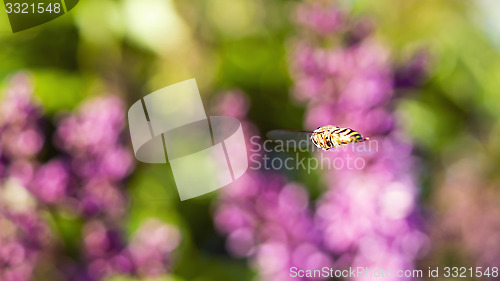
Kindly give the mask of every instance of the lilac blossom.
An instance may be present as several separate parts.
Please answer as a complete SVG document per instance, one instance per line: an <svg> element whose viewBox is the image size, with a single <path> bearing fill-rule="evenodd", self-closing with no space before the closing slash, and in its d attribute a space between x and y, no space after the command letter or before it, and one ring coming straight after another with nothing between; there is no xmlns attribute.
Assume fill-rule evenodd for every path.
<svg viewBox="0 0 500 281"><path fill-rule="evenodd" d="M92 217L100 214L110 217L118 217L124 213L126 205L126 200L122 190L122 182L133 169L132 155L128 149L123 134L123 124L124 106L117 96L106 96L87 101L76 114L71 114L59 120L55 137L55 143L64 153L47 162L38 165L29 184L29 188L41 202L55 204L71 206L79 213L86 217Z"/></svg>
<svg viewBox="0 0 500 281"><path fill-rule="evenodd" d="M41 124L42 112L39 106L35 105L31 98L32 87L26 74L17 74L11 80L0 106L0 175L3 177L10 177L12 173L25 184L29 181L33 171L34 159L43 146L44 138L41 128Z"/></svg>
<svg viewBox="0 0 500 281"><path fill-rule="evenodd" d="M227 250L236 257L247 257L254 268L258 270L260 279L265 280L291 280L289 273L289 268L295 266L301 267L306 265L315 268L332 265L331 259L320 247L321 234L314 223L314 218L309 203L309 195L304 187L296 183L288 183L285 178L275 173L263 170L250 170L230 186L224 189L215 207L214 216L215 225L220 232L227 235ZM248 102L244 94L238 91L234 91L221 95L218 101L216 109L217 113L236 116L242 120L244 132L247 136L257 135L254 125L245 119ZM248 142L247 148L251 148L252 144Z"/></svg>
<svg viewBox="0 0 500 281"><path fill-rule="evenodd" d="M437 241L431 252L432 261L444 263L448 261L436 259L440 257L446 257L450 251L460 260L473 267L482 267L481 271L485 273L482 278L486 280L498 280L498 275L493 272L496 267L498 272L498 262L500 258L500 240L498 234L500 227L500 206L498 198L500 194L496 185L489 182L482 176L488 165L480 151L478 154L465 154L450 163L438 183L438 187L434 203L439 214L432 219L432 228L433 239Z"/></svg>
<svg viewBox="0 0 500 281"><path fill-rule="evenodd" d="M59 201L66 196L66 190L69 183L69 176L66 165L63 161L57 160L52 160L47 163L40 166L36 171L33 177L32 184L32 192L37 195L40 200L47 203L55 203Z"/></svg>
<svg viewBox="0 0 500 281"><path fill-rule="evenodd" d="M114 181L119 181L127 176L133 167L132 155L125 143L123 134L125 106L119 98L115 96L105 96L89 101L82 106L78 114L68 116L64 118L59 122L55 140L59 147L68 153L71 157L71 168L76 175L84 181L99 179Z"/></svg>
<svg viewBox="0 0 500 281"><path fill-rule="evenodd" d="M317 222L322 230L324 245L329 251L346 265L395 270L413 269L415 260L419 258L425 248L428 238L423 232L419 223L417 202L418 190L416 176L412 171L415 164L411 153L412 145L404 137L402 132L395 126L396 118L390 109L390 103L393 96L393 73L386 49L370 36L358 39L357 43L328 47L316 41L303 40L296 46L292 56L292 75L297 83L293 94L307 106L305 125L310 129L329 124L354 128L378 143L378 151L365 155L357 155L351 150L328 153L328 157L361 157L366 165L361 169L345 169L325 171L324 176L330 187L319 200L316 213ZM399 280L395 276L385 280ZM330 36L342 36L341 32Z"/></svg>
<svg viewBox="0 0 500 281"><path fill-rule="evenodd" d="M319 246L321 235L314 223L308 200L308 194L304 187L294 183L287 183L285 179L275 174L257 171L250 171L231 186L227 188L222 195L215 211L215 223L220 232L227 235L227 250L236 257L248 257L252 266L257 269L261 280L291 280L288 269L292 266L318 268L332 265L332 260Z"/></svg>
<svg viewBox="0 0 500 281"><path fill-rule="evenodd" d="M326 6L317 1L308 5L304 5L299 9L296 10L296 21L300 24L309 28L319 34L325 36L342 28L344 14L338 7L331 5Z"/></svg>
<svg viewBox="0 0 500 281"><path fill-rule="evenodd" d="M137 275L142 277L163 275L167 273L172 263L172 252L180 245L181 235L177 228L163 223L161 221L154 219L150 219L145 221L139 230L135 234L128 247L129 252L137 270Z"/></svg>
<svg viewBox="0 0 500 281"><path fill-rule="evenodd" d="M117 96L105 96L86 101L82 107L74 113L67 114L58 120L54 143L59 150L53 158L39 163L39 154L47 138L42 125L49 120L43 116L43 111L33 102L32 91L27 75L21 74L13 77L0 106L0 230L0 281L23 281L32 280L36 274L36 265L46 256L56 272L68 280L96 281L117 275L144 277L166 274L172 262L171 254L177 247L180 235L176 227L156 221L147 221L141 225L131 240L127 241L121 222L127 209L127 197L124 191L124 182L133 169L133 160L124 131L125 106ZM57 222L62 213L77 218L83 223L82 234L81 261L73 261L69 258L54 253L60 246L54 236L62 231ZM45 219L49 217L54 220L50 227ZM154 239L148 240L147 234L153 234Z"/></svg>
<svg viewBox="0 0 500 281"><path fill-rule="evenodd" d="M11 281L25 281L31 279L36 265L43 252L50 248L50 244L52 240L51 234L45 223L38 215L36 211L36 200L28 190L27 186L34 174L37 165L36 158L44 143L44 137L41 128L41 109L32 101L32 88L28 78L25 74L17 74L12 78L3 98L0 104L0 241L0 280Z"/></svg>
<svg viewBox="0 0 500 281"><path fill-rule="evenodd" d="M92 280L100 280L114 274L123 274L127 275L132 273L134 269L130 256L127 252L124 238L120 230L117 228L105 225L102 221L94 220L86 223L83 230L85 255L87 260L88 274Z"/></svg>
<svg viewBox="0 0 500 281"><path fill-rule="evenodd" d="M91 280L99 280L114 275L131 275L141 277L161 276L167 273L172 261L171 257L172 253L180 243L180 234L177 228L163 223L159 220L151 219L145 221L135 233L129 243L126 242L125 238L119 228L110 226L99 220L88 221L84 227L84 248L88 266L87 273Z"/></svg>
<svg viewBox="0 0 500 281"><path fill-rule="evenodd" d="M170 253L177 247L179 235L176 228L159 222L154 223L146 222L138 231L139 235L128 244L118 222L123 218L128 205L126 195L123 189L123 182L133 168L133 157L123 134L124 124L125 106L117 96L106 96L85 102L77 113L66 116L59 121L55 142L67 155L59 157L66 165L66 170L60 168L61 178L65 174L69 177L65 201L75 202L76 211L88 220L83 228L84 240L83 247L86 259L85 271L91 280L99 280L114 275L155 276L166 273L168 268ZM155 238L148 242L144 238L145 233L155 234ZM77 269L71 278L77 280L80 273Z"/></svg>
<svg viewBox="0 0 500 281"><path fill-rule="evenodd" d="M13 213L3 209L0 215L0 225L2 228L2 233L0 236L0 280L11 281L19 281L30 280L33 274L36 265L42 250L46 250L49 246L47 241L51 241L50 233L44 222L33 212L17 213Z"/></svg>
<svg viewBox="0 0 500 281"><path fill-rule="evenodd" d="M420 85L424 83L425 79L428 75L430 60L431 62L430 54L425 50L420 50L414 54L408 62L398 68L395 74L394 83L396 88L412 88Z"/></svg>
<svg viewBox="0 0 500 281"><path fill-rule="evenodd" d="M215 208L215 223L220 232L227 235L227 250L235 256L248 258L250 263L257 269L260 280L291 280L290 268L295 266L300 269L320 269L324 266L341 268L362 266L370 269L407 270L415 269L415 262L426 250L428 239L422 228L417 204L418 190L416 176L412 171L415 164L411 144L396 126L396 116L391 110L391 102L394 97L394 75L388 51L370 35L373 27L370 22L362 19L358 22L352 20L334 6L326 7L318 1L309 1L299 6L296 20L308 30L318 35L297 40L291 55L291 70L294 81L293 97L307 106L305 118L305 127L310 130L328 124L354 128L377 143L378 150L360 154L353 150L320 152L327 158L357 157L363 159L364 167L357 169L344 168L323 171L323 175L328 187L315 204L310 204L307 190L298 184L288 182L274 171L249 171L229 187L223 190ZM240 92L224 95L219 101L218 109L229 115L240 110L245 113L248 108ZM331 42L336 42L335 37L348 39L343 44L331 46ZM247 138L259 134L253 129L245 131ZM244 125L249 123L243 114L238 114ZM405 279L393 276L383 280L396 280ZM358 280L372 280L368 277L361 276ZM251 151L251 143L246 146Z"/></svg>

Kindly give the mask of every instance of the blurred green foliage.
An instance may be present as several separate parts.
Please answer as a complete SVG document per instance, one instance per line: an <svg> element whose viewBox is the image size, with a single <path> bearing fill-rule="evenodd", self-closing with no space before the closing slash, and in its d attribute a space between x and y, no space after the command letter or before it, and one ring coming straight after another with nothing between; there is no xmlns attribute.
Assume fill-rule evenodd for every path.
<svg viewBox="0 0 500 281"><path fill-rule="evenodd" d="M36 95L49 114L73 109L84 99L109 92L120 94L130 104L151 91L188 78L196 77L205 105L221 90L239 88L249 95L251 102L249 117L263 132L277 128L302 128L303 109L290 101L289 92L291 85L287 67L290 39L296 35L289 15L297 1L239 0L226 1L220 0L146 0L86 0L79 3L71 12L48 23L19 33L12 34L3 8L0 12L0 87L4 87L8 77L19 71L28 71L32 75ZM416 142L428 173L421 180L426 183L426 199L432 192L432 177L437 175L455 158L468 153L484 154L493 178L500 165L500 54L484 20L490 16L476 2L437 0L433 1L360 0L349 3L355 13L372 18L377 28L377 36L392 50L394 61L402 63L415 49L426 48L431 55L430 78L419 91L401 94L397 109L401 117L400 124ZM176 281L185 280L250 280L254 274L244 261L231 259L224 250L224 241L215 231L210 218L212 194L184 202L179 201L171 173L164 166L139 165L127 186L131 199L127 228L132 234L144 219L154 217L179 226L183 234L183 241L174 265L174 276L154 280ZM62 217L51 217L51 223L58 224L66 243L77 243L79 233L72 231L79 222ZM289 176L307 184L317 195L318 177L301 174ZM116 277L109 281L132 281L132 279Z"/></svg>

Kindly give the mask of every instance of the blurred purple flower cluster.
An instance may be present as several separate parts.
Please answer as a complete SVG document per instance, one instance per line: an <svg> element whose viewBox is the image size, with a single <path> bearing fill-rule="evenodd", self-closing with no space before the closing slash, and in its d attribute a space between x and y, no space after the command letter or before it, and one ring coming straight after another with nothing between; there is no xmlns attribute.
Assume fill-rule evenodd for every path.
<svg viewBox="0 0 500 281"><path fill-rule="evenodd" d="M2 206L0 212L0 280L5 281L17 281L30 280L37 263L46 250L51 248L50 241L52 237L48 228L42 220L33 212L21 211L13 211L9 210L3 205L6 200L12 200L12 197L18 197L22 191L16 190L12 190L20 187L9 186L10 191L16 194L8 194L4 191L2 195L7 197L2 198Z"/></svg>
<svg viewBox="0 0 500 281"><path fill-rule="evenodd" d="M57 193L60 197L52 196L56 200L70 200L74 199L79 212L88 218L101 214L108 217L118 217L122 215L125 209L125 200L121 185L121 181L129 174L133 167L132 156L125 145L122 132L125 124L123 118L125 110L124 105L118 97L112 96L95 98L83 105L77 114L73 114L59 120L55 137L55 142L66 154L53 160L40 169L40 180L35 182L36 189L42 194L42 198L51 196L43 196L44 192L54 193L50 187L66 191ZM52 179L53 184L49 186L47 178ZM70 183L80 183L77 185Z"/></svg>
<svg viewBox="0 0 500 281"><path fill-rule="evenodd" d="M86 268L84 273L77 268L70 273L70 278L74 280L82 280L82 276L86 276L91 280L100 280L106 277L114 275L129 275L141 277L160 276L168 271L171 261L171 253L178 245L180 241L180 234L177 228L165 224L155 219L151 219L146 221L136 233L128 245L125 240L122 232L119 228L107 226L103 220L93 220L86 223L83 230L84 238L84 247L86 259Z"/></svg>
<svg viewBox="0 0 500 281"><path fill-rule="evenodd" d="M31 87L25 74L19 74L13 78L0 106L0 255L0 280L7 281L29 280L35 267L36 262L43 251L49 248L50 234L47 227L36 212L36 203L34 198L24 187L30 182L35 170L37 154L43 146L44 138L40 126L42 111L31 102Z"/></svg>
<svg viewBox="0 0 500 281"><path fill-rule="evenodd" d="M383 269L395 271L413 269L415 260L423 253L428 239L422 230L418 217L416 175L411 172L416 160L411 156L412 145L404 137L403 133L395 126L396 117L391 110L391 102L393 95L394 76L386 49L366 33L364 38L359 37L355 44L350 42L333 47L327 47L319 41L302 40L292 54L292 74L296 82L294 94L306 103L306 127L312 129L325 124L331 124L355 128L376 142L376 152L361 156L367 164L363 169L335 169L324 174L329 186L328 190L319 201L316 214L317 219L323 230L323 240L327 248L344 263L349 265ZM352 150L336 153L335 157L357 156ZM341 33L330 33L330 37L348 37Z"/></svg>
<svg viewBox="0 0 500 281"><path fill-rule="evenodd" d="M357 24L354 19L340 24L353 26L354 32L347 28L341 32L333 32L326 36L319 30L315 31L322 36L315 40L301 39L292 53L292 75L295 81L294 95L307 106L305 126L309 129L328 124L354 128L371 138L376 151L365 155L358 155L352 150L324 154L329 157L361 157L366 164L363 169L354 169L340 168L325 172L324 176L329 188L319 200L316 213L317 222L322 230L324 243L327 249L345 265L384 269L393 271L400 270L410 270L414 268L414 261L420 257L425 249L428 239L422 230L417 203L418 192L416 176L412 171L416 160L411 156L412 145L405 138L403 133L395 126L397 118L391 110L391 102L393 98L394 75L387 50L366 32L357 32L356 28L364 24ZM330 46L326 43L333 38L350 38L353 33L358 34L356 39ZM310 3L305 3L298 9L310 9ZM392 280L400 279L394 276Z"/></svg>
<svg viewBox="0 0 500 281"><path fill-rule="evenodd" d="M308 35L297 40L291 56L291 71L294 82L293 96L306 105L305 126L310 129L329 124L354 128L374 141L378 150L360 155L354 150L323 152L323 157L332 158L361 157L366 165L361 169L350 169L344 168L329 170L323 173L328 188L314 206L310 206L308 193L302 186L288 183L273 171L250 171L231 187L224 189L215 209L215 224L221 232L228 235L227 246L229 251L236 256L250 258L250 262L258 269L260 280L291 280L290 268L294 266L300 269L321 269L324 265L339 268L358 266L392 271L413 269L416 261L426 250L428 239L422 228L417 203L418 191L416 177L411 171L415 161L411 154L412 145L396 125L396 115L391 111L395 73L391 66L387 50L369 35L373 26L367 21L362 19L357 22L335 6L324 1L307 1L298 7L297 21L309 31ZM240 93L233 93L220 100L230 104L218 108L229 108L222 114L230 114L240 108L245 113L247 108ZM245 132L247 136L257 135L256 131L250 129ZM405 279L394 276L383 280L394 280ZM330 44L346 39L344 43ZM362 277L355 280L372 280Z"/></svg>
<svg viewBox="0 0 500 281"><path fill-rule="evenodd" d="M125 106L117 96L106 96L87 101L76 113L67 114L57 120L53 142L55 151L48 161L41 161L39 154L44 146L44 140L50 140L50 136L45 136L42 120L47 121L39 107L34 104L31 94L32 90L27 75L18 75L13 78L6 96L0 103L0 227L2 231L0 238L0 280L19 281L30 280L37 263L37 255L49 255L59 247L53 233L61 232L56 222L51 228L45 218L48 213L57 222L61 216L76 218L82 223L82 249L76 249L83 258L70 262L66 256L53 255L54 271L59 271L70 280L101 280L111 275L154 276L166 273L170 262L170 254L178 245L180 236L177 229L157 221L146 221L128 243L122 225L127 205L127 199L123 187L124 181L133 169L133 159L127 144L128 140L123 132L124 128ZM145 240L146 233L155 239Z"/></svg>
<svg viewBox="0 0 500 281"><path fill-rule="evenodd" d="M32 103L31 96L32 89L25 74L19 74L13 78L10 85L0 106L0 177L4 178L11 177L16 177L23 185L30 181L34 170L34 161L44 142L44 136L41 129L42 113L40 108Z"/></svg>
<svg viewBox="0 0 500 281"><path fill-rule="evenodd" d="M332 5L324 7L319 1L316 2L312 2L308 5L302 6L301 9L297 9L296 12L295 17L298 23L320 34L325 36L342 28L342 23L344 19L344 13L342 12L336 7Z"/></svg>
<svg viewBox="0 0 500 281"><path fill-rule="evenodd" d="M294 266L301 267L306 265L315 268L332 265L328 255L323 252L319 246L322 236L314 223L313 214L309 205L309 195L304 187L295 183L287 183L285 178L269 171L258 171L250 170L230 187L223 189L215 209L214 218L216 226L220 232L228 235L227 244L228 251L236 257L249 257L252 265L259 273L262 280L289 280L289 268ZM249 105L244 94L238 91L222 94L218 101L216 111L220 114L233 116L239 118L242 122L245 135L251 136L257 135L254 125L246 119L246 112ZM247 142L247 148L251 149L254 144Z"/></svg>
<svg viewBox="0 0 500 281"><path fill-rule="evenodd" d="M493 273L495 266L497 269L500 258L500 238L498 234L500 227L500 206L499 202L500 194L498 186L488 181L484 171L488 164L483 162L479 152L470 155L466 154L450 163L440 180L434 203L439 215L432 218L432 229L433 241L437 241L432 249L431 254L434 263L443 263L442 256L446 257L452 254L456 259L468 262L472 259L476 263L470 265L481 267L483 273L482 280L498 280L498 274ZM456 245L462 246L457 249Z"/></svg>

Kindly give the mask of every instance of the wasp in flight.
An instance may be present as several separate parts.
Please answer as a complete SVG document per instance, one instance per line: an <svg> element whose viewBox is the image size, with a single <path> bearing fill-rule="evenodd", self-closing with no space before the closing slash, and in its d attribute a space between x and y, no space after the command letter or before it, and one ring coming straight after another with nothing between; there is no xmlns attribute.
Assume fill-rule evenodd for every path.
<svg viewBox="0 0 500 281"><path fill-rule="evenodd" d="M305 143L311 143L325 151L342 145L351 143L362 142L369 140L369 137L364 137L359 133L349 128L343 128L332 125L328 125L320 127L313 131L300 131L278 130L270 131L267 135L268 138L278 140L286 140L299 141L299 146L305 142L303 141L309 139Z"/></svg>

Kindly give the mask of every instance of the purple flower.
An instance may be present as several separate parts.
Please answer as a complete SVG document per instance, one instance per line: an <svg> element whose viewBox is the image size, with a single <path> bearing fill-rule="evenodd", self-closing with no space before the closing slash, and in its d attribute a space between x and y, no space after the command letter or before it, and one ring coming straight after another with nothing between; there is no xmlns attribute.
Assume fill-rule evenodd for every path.
<svg viewBox="0 0 500 281"><path fill-rule="evenodd" d="M128 244L125 241L121 231L117 228L108 226L104 222L97 220L91 221L86 224L84 228L84 246L88 263L87 270L88 274L92 280L98 280L115 275L132 275L142 277L158 276L166 273L172 261L171 258L172 252L176 249L180 242L180 234L177 228L153 219L144 222Z"/></svg>
<svg viewBox="0 0 500 281"><path fill-rule="evenodd" d="M447 265L448 261L440 257L447 257L452 251L455 258L473 266L482 267L482 271L490 274L482 276L484 280L497 280L498 276L492 275L492 270L497 267L500 260L500 240L498 234L500 227L500 215L499 192L496 185L491 183L482 176L487 165L475 155L469 156L465 155L450 163L438 183L434 202L439 211L439 215L432 219L430 227L435 242L431 250L432 263Z"/></svg>
<svg viewBox="0 0 500 281"><path fill-rule="evenodd" d="M227 116L231 116L237 118L244 118L248 112L249 108L249 102L248 98L242 91L238 90L234 90L218 96L213 104L212 111L217 114L223 114Z"/></svg>
<svg viewBox="0 0 500 281"><path fill-rule="evenodd" d="M325 4L318 2L300 3L300 7L296 10L295 19L298 23L307 27L311 29L315 32L323 36L327 36L340 29L344 21L344 16L342 12L336 6Z"/></svg>
<svg viewBox="0 0 500 281"><path fill-rule="evenodd" d="M396 72L395 79L394 83L396 88L413 88L418 86L422 84L428 76L430 60L430 54L425 50L420 50L412 56L408 62L398 68Z"/></svg>
<svg viewBox="0 0 500 281"><path fill-rule="evenodd" d="M128 254L126 253L125 244L119 229L108 227L101 221L89 221L84 227L84 247L86 251L86 256L88 260L88 268L89 276L96 281L114 274L131 274L134 270L133 265Z"/></svg>
<svg viewBox="0 0 500 281"><path fill-rule="evenodd" d="M52 240L50 236L47 228L44 223L33 214L12 214L3 209L0 213L0 226L2 230L0 237L0 280L13 281L26 281L31 279L33 271L39 257L40 251L49 248L48 242Z"/></svg>
<svg viewBox="0 0 500 281"><path fill-rule="evenodd" d="M76 112L67 114L58 120L54 141L60 152L45 163L38 163L37 159L45 138L41 127L42 111L33 103L29 81L25 75L18 75L13 78L6 96L0 103L0 281L27 281L33 278L35 268L41 259L50 258L47 262L55 265L52 273L63 276L68 280L83 281L98 281L117 275L147 277L166 273L173 261L172 254L179 242L180 236L177 228L154 221L146 222L138 231L130 243L125 238L125 233L120 224L125 214L128 202L122 184L133 168L134 162L124 132L125 106L117 96L106 96L87 101ZM51 225L57 233L65 231L60 222L62 216L75 218L83 224L80 257L73 259L54 251L65 245L57 245L44 218L51 218Z"/></svg>
<svg viewBox="0 0 500 281"><path fill-rule="evenodd" d="M309 196L304 187L294 183L287 183L285 179L273 172L265 171L253 171L249 171L230 186L222 190L221 195L215 206L214 213L214 221L218 230L227 236L227 250L236 257L245 257L249 259L252 266L257 269L262 280L290 280L288 269L292 266L302 266L306 265L316 268L332 265L331 259L320 247L321 235L314 222L314 217L309 206ZM219 99L224 105L218 105L219 113L226 115L233 112L235 108L246 109L247 105L241 107L241 102L246 100L239 91L224 93ZM242 121L245 132L248 136L257 135L253 125L245 119L245 111L236 114ZM247 147L255 147L249 141ZM221 108L230 110L221 112Z"/></svg>
<svg viewBox="0 0 500 281"><path fill-rule="evenodd" d="M40 128L41 110L33 101L31 95L32 88L26 75L18 74L11 79L9 87L4 97L0 102L0 233L0 280L13 281L25 281L30 280L34 269L42 252L50 248L50 244L53 240L45 223L40 219L35 211L36 202L27 189L34 175L36 165L35 158L43 145L44 139Z"/></svg>
<svg viewBox="0 0 500 281"><path fill-rule="evenodd" d="M31 96L32 89L27 76L23 74L18 74L11 79L10 86L7 91L5 97L0 104L0 141L1 147L0 152L2 156L9 159L20 158L28 159L34 157L40 150L43 145L44 138L39 127L41 112L40 108L33 103Z"/></svg>
<svg viewBox="0 0 500 281"><path fill-rule="evenodd" d="M315 269L332 265L332 260L319 246L321 236L314 223L313 217L309 207L309 197L307 192L301 185L286 182L283 178L269 173L257 171L249 171L231 186L225 189L215 210L214 218L217 228L223 233L228 235L227 248L232 254L238 257L249 257L252 265L259 271L260 277L264 280L291 280L288 270L291 266L310 266Z"/></svg>
<svg viewBox="0 0 500 281"><path fill-rule="evenodd" d="M25 186L29 186L29 184L32 180L36 169L36 164L32 161L26 159L22 159L16 158L18 159L11 159L11 161L6 169L8 177L19 181L21 185Z"/></svg>
<svg viewBox="0 0 500 281"><path fill-rule="evenodd" d="M80 109L78 114L69 116L61 120L59 123L56 140L60 147L74 156L82 156L88 154L100 154L120 141L121 132L124 126L124 116L125 112L124 105L118 97L114 96L106 96L87 101Z"/></svg>
<svg viewBox="0 0 500 281"><path fill-rule="evenodd" d="M131 241L128 248L134 263L137 269L139 276L157 276L166 273L172 261L171 258L171 254L179 245L181 237L179 230L175 227L163 223L155 219L151 219L144 222Z"/></svg>
<svg viewBox="0 0 500 281"><path fill-rule="evenodd" d="M38 168L31 183L31 191L42 201L48 203L54 203L59 201L66 196L66 192L68 187L69 181L69 177L67 165L63 161L59 160L52 160Z"/></svg>
<svg viewBox="0 0 500 281"><path fill-rule="evenodd" d="M328 124L354 128L378 143L378 151L364 155L350 151L322 152L325 157L338 158L345 162L350 157L358 160L363 163L362 168L342 168L325 171L324 176L330 189L319 199L316 215L316 221L322 233L324 246L345 265L391 269L412 268L415 259L421 255L428 238L422 231L417 218L418 208L416 204L418 190L412 169L414 163L410 154L411 146L401 139L401 133L394 126L394 116L389 107L393 94L393 75L388 54L384 47L368 36L369 32L363 32L363 36L357 36L356 43L334 48L326 48L314 41L303 40L297 48L297 55L292 56L292 74L296 81L295 94L307 98L302 100L307 103L306 127L311 129ZM318 81L320 84L304 88L304 81ZM304 56L304 49L308 55Z"/></svg>
<svg viewBox="0 0 500 281"><path fill-rule="evenodd" d="M126 203L126 199L119 187L109 182L101 181L95 180L97 181L90 181L84 186L82 188L77 195L80 200L79 208L81 213L87 217L92 217L101 214L113 218L119 218L125 213Z"/></svg>
<svg viewBox="0 0 500 281"><path fill-rule="evenodd" d="M313 1L298 6L298 22L308 31L312 31L322 36L299 38L291 57L291 71L294 81L293 96L307 107L305 118L305 128L312 129L329 124L354 128L374 141L374 149L364 152L345 150L322 152L317 155L332 160L339 158L345 163L349 158L358 160L362 165L352 168L345 166L323 171L322 176L328 187L315 204L309 204L308 190L297 184L287 182L273 171L249 171L229 187L222 190L220 198L215 207L214 220L219 231L227 236L227 250L235 256L248 258L251 265L258 270L259 280L291 280L289 268L310 269L320 269L324 266L333 266L340 269L355 266L392 270L411 269L415 267L415 260L424 253L429 240L422 229L417 203L418 189L413 169L415 162L411 154L412 146L394 124L396 118L391 110L393 95L394 75L386 48L370 37L372 24L364 19L357 22L335 9L322 9L323 3ZM332 37L348 38L344 45L330 46ZM248 124L244 114L237 114L244 124ZM247 137L258 135L254 129ZM234 100L235 108L242 108ZM222 101L232 101L223 96ZM222 108L232 108L229 104Z"/></svg>
<svg viewBox="0 0 500 281"><path fill-rule="evenodd" d="M123 136L124 120L125 113L123 104L119 98L114 96L107 96L87 101L76 114L68 115L60 120L55 140L59 147L67 153L65 160L69 166L69 173L72 177L73 187L70 193L77 198L79 202L77 208L86 218L102 214L113 218L117 218L124 214L126 206L126 199L121 188L121 183L129 174L133 167L133 158Z"/></svg>

